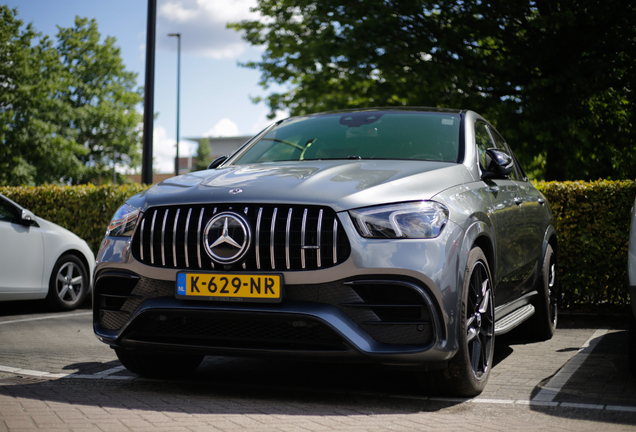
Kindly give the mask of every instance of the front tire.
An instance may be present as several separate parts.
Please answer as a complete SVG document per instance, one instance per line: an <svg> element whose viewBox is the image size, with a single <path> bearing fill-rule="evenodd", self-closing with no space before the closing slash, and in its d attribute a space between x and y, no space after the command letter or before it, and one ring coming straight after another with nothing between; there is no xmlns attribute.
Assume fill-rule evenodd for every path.
<svg viewBox="0 0 636 432"><path fill-rule="evenodd" d="M64 255L59 258L54 267L50 278L48 295L46 299L49 305L54 309L67 311L75 309L81 305L87 295L89 287L89 280L86 268L82 261L74 255Z"/></svg>
<svg viewBox="0 0 636 432"><path fill-rule="evenodd" d="M484 389L487 383L493 361L494 349L494 297L491 274L486 257L481 248L475 247L470 252L465 273L462 297L462 308L460 316L458 337L459 349L455 356L449 361L447 368L439 373L437 383L439 388L444 394L461 397L471 397L479 395Z"/></svg>
<svg viewBox="0 0 636 432"><path fill-rule="evenodd" d="M116 355L122 364L130 371L144 377L153 378L172 378L185 376L192 373L200 364L205 356L201 355L192 354L188 355L179 355L158 353L140 350L129 350L121 348L115 348Z"/></svg>

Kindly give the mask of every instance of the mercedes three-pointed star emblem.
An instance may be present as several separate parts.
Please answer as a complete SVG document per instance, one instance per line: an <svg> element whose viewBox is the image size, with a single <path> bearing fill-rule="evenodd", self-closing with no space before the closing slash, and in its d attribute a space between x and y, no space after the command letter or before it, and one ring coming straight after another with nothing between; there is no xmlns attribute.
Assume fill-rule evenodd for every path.
<svg viewBox="0 0 636 432"><path fill-rule="evenodd" d="M204 248L211 259L220 264L231 264L241 260L249 248L251 240L251 234L248 222L239 214L231 212L222 212L212 218L206 225L203 235Z"/></svg>

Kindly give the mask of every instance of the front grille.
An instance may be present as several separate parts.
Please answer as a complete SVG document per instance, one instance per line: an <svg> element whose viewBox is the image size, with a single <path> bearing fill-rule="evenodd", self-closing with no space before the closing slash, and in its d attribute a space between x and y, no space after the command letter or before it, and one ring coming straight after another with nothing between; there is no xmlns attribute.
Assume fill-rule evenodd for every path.
<svg viewBox="0 0 636 432"><path fill-rule="evenodd" d="M175 344L185 346L279 350L338 351L345 351L346 348L341 338L330 328L321 322L302 316L282 315L255 313L249 315L219 312L209 312L153 311L142 314L126 331L124 337L125 341Z"/></svg>
<svg viewBox="0 0 636 432"><path fill-rule="evenodd" d="M203 244L203 232L207 224L215 214L227 211L241 214L249 223L253 238L251 246L246 255L241 261L232 265L222 265L223 270L314 270L332 267L345 261L350 255L350 244L335 212L331 208L315 206L292 206L228 204L154 207L147 210L140 221L132 243L133 256L145 264L156 267L210 270L220 267L208 257Z"/></svg>

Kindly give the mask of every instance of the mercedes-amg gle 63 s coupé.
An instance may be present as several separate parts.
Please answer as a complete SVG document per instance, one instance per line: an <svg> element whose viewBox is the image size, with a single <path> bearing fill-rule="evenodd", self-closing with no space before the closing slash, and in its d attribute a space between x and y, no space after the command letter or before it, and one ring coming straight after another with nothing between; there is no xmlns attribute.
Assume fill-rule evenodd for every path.
<svg viewBox="0 0 636 432"><path fill-rule="evenodd" d="M419 108L380 108L330 112L280 120L251 139L231 156L219 158L206 170L171 178L130 199L115 213L98 255L94 291L94 329L99 339L113 347L124 366L133 372L150 377L195 370L205 355L288 357L338 361L346 360L408 366L427 386L422 390L462 396L478 395L484 388L493 364L494 337L523 324L523 332L539 340L552 337L557 319L555 280L557 241L554 220L547 200L526 177L505 140L484 118L472 111Z"/></svg>

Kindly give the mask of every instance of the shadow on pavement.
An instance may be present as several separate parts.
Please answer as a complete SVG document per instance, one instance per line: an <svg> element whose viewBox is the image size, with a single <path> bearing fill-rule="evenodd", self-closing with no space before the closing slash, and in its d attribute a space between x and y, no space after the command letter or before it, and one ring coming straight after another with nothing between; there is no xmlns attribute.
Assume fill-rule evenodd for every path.
<svg viewBox="0 0 636 432"><path fill-rule="evenodd" d="M559 402L574 409L570 410L555 410L547 406L531 405L533 410L549 414L572 418L590 418L615 423L635 424L636 414L633 410L636 406L636 378L630 371L628 365L628 332L625 328L626 318L618 316L611 325L615 328L604 335L578 368L572 375L554 398L552 402ZM538 386L534 390L532 394L533 398L545 387L552 377L548 377ZM577 409L577 405L583 406Z"/></svg>

